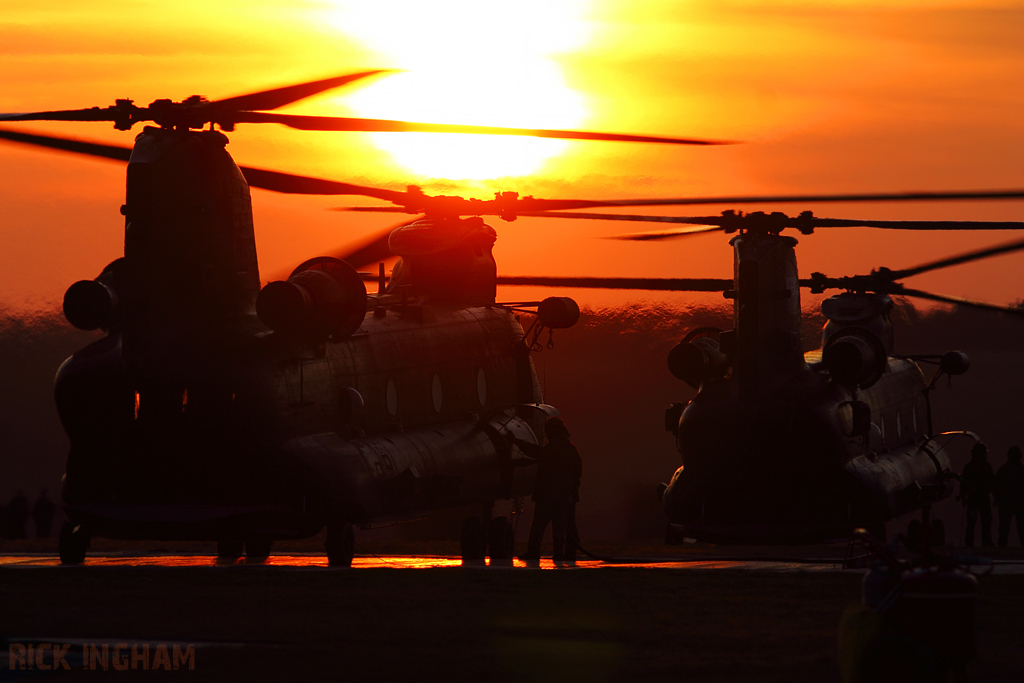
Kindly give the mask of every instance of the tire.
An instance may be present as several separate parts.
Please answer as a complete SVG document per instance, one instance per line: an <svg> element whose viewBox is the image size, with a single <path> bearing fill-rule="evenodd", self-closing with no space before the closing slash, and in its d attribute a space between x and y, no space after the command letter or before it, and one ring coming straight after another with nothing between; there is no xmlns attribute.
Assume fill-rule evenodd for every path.
<svg viewBox="0 0 1024 683"><path fill-rule="evenodd" d="M246 557L253 560L265 560L270 556L273 543L268 540L247 540L244 545Z"/></svg>
<svg viewBox="0 0 1024 683"><path fill-rule="evenodd" d="M217 540L217 555L219 559L234 560L239 558L243 555L245 548L245 543L242 541L226 540Z"/></svg>
<svg viewBox="0 0 1024 683"><path fill-rule="evenodd" d="M346 522L328 523L325 546L329 567L351 567L354 555L354 533L352 525Z"/></svg>
<svg viewBox="0 0 1024 683"><path fill-rule="evenodd" d="M500 516L492 519L488 532L488 539L489 555L492 560L505 560L514 558L514 548L515 542L513 525L507 517Z"/></svg>
<svg viewBox="0 0 1024 683"><path fill-rule="evenodd" d="M65 520L62 526L59 536L59 555L62 564L79 564L83 562L86 556L87 550L91 543L91 536L84 526L76 526Z"/></svg>
<svg viewBox="0 0 1024 683"><path fill-rule="evenodd" d="M483 523L481 517L469 517L464 521L460 540L462 560L483 560L485 556L487 548L487 540Z"/></svg>

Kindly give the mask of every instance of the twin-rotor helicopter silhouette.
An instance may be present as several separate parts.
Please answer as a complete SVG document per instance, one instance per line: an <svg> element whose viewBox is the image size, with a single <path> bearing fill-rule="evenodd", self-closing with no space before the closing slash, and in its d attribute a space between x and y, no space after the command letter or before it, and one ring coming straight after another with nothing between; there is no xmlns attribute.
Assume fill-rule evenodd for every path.
<svg viewBox="0 0 1024 683"><path fill-rule="evenodd" d="M793 239L782 231L859 225L919 229L1020 229L1024 224L849 221L777 214L663 217L574 212L599 207L826 200L827 196L642 200L548 200L503 193L488 201L429 196L413 188L403 192L237 166L225 150L226 131L241 123L274 122L304 130L411 131L528 135L570 139L696 144L715 141L570 131L513 129L279 114L270 110L378 72L364 72L212 102L198 97L140 107L126 99L106 108L0 115L0 120L112 121L119 130L150 120L132 148L5 130L2 139L128 162L124 252L94 279L73 284L65 294L64 313L73 326L107 333L63 363L55 384L58 411L71 443L62 495L68 521L61 533L61 561L82 562L92 535L120 538L216 540L221 557L266 557L274 540L312 536L326 526L328 561L347 566L354 555L353 525L368 528L421 517L433 510L472 504L478 511L462 527L463 557L511 558L513 535L510 519L493 515L494 504L531 493L537 468L507 436L538 442L544 420L558 411L544 402L530 353L541 331L575 325L580 311L573 300L555 296L540 302L496 302L497 284L723 292L735 302L733 330L696 329L668 356L671 371L700 390L687 407L672 407L666 417L684 460L663 495L673 534L725 540L791 540L847 533L940 500L950 490L946 439L933 432L920 362L934 359L892 356L891 294L953 300L902 286L899 280L925 271L1023 248L1024 241L909 269L848 278L797 277ZM676 222L702 227L625 237L649 240L714 229L733 234L736 269L732 280L499 277L491 251L497 233L481 217L529 215ZM393 206L364 208L422 214L422 218L376 235L355 249L307 260L286 279L260 287L248 187L300 194L358 195L390 202ZM800 346L800 287L845 290L822 305L828 322L821 354L805 357ZM389 279L380 268L377 291L368 294L359 268L400 255ZM937 360L940 372L955 374L968 368L964 355L950 352ZM927 198L1022 197L1024 192L933 194ZM1018 313L1018 309L954 300L958 303ZM871 201L914 198L906 195L870 195ZM523 330L518 313L532 313L533 323Z"/></svg>

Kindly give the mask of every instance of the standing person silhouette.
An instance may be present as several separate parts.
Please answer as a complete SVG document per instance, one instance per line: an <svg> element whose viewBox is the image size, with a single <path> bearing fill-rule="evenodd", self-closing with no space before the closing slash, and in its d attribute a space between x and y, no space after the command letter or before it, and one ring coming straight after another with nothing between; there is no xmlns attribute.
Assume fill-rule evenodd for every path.
<svg viewBox="0 0 1024 683"><path fill-rule="evenodd" d="M1021 546L1024 546L1024 465L1021 461L1022 457L1021 449L1017 446L1012 446L1007 453L1007 462L995 473L995 490L996 504L999 510L998 546L1004 546L1008 545L1010 523L1015 516L1018 536Z"/></svg>
<svg viewBox="0 0 1024 683"><path fill-rule="evenodd" d="M545 424L546 445L539 446L514 437L511 439L527 456L538 460L538 471L533 499L535 503L527 550L519 559L526 561L539 561L542 540L548 524L552 525L553 557L556 562L574 562L579 542L579 536L575 521L575 511L582 472L582 460L562 419L553 416Z"/></svg>
<svg viewBox="0 0 1024 683"><path fill-rule="evenodd" d="M994 476L991 466L987 460L987 446L979 441L972 449L970 462L965 465L961 478L961 500L965 506L967 519L965 538L965 546L973 547L975 526L980 516L982 545L992 546L992 537L991 533L992 517L990 496L994 483Z"/></svg>

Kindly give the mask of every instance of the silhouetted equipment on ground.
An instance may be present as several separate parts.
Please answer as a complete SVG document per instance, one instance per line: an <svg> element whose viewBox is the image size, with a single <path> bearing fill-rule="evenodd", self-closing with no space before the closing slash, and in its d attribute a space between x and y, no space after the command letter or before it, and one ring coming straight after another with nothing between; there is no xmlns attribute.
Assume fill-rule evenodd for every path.
<svg viewBox="0 0 1024 683"><path fill-rule="evenodd" d="M898 559L890 546L879 543L862 529L854 536L869 546L876 560L863 579L861 604L848 608L839 626L839 657L843 683L864 683L889 680L912 681L947 681L952 673L953 681L967 681L966 664L975 657L977 579L969 561L952 557L936 557L925 544L923 556L907 561Z"/></svg>
<svg viewBox="0 0 1024 683"><path fill-rule="evenodd" d="M512 558L512 521L491 515L495 502L530 494L535 483L533 462L509 448L504 432L530 443L555 409L544 404L530 353L542 331L570 327L580 318L576 303L562 297L504 305L495 301L496 266L491 251L497 233L473 213L467 220L431 204L423 219L382 232L357 249L307 260L283 280L260 287L249 187L299 194L353 194L402 203L434 200L413 189L403 192L235 166L222 132L242 123L278 123L302 130L459 132L595 140L708 145L716 141L554 130L531 130L279 114L267 111L379 72L364 72L212 102L197 96L178 102L160 99L143 108L119 99L112 107L0 115L0 121L110 121L121 131L148 120L133 149L7 130L0 139L128 162L124 255L104 267L95 279L72 284L64 299L64 314L75 327L107 333L63 363L54 386L58 411L71 443L62 495L67 521L59 534L62 562L82 562L92 537L216 540L221 557L266 557L273 540L310 536L327 526L327 552L331 564L350 564L354 548L352 525L368 528L422 517L434 509L474 505L482 513L467 520L462 539L466 557ZM358 268L394 255L402 256L388 280L381 265L378 292L368 294ZM520 313L535 316L526 333L519 324Z"/></svg>

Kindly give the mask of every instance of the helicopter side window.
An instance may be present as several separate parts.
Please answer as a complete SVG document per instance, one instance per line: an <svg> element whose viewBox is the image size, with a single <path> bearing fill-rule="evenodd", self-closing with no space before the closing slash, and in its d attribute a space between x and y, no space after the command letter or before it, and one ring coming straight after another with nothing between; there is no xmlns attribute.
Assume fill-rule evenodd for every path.
<svg viewBox="0 0 1024 683"><path fill-rule="evenodd" d="M441 378L435 373L432 380L432 399L433 407L436 413L440 413L443 405L443 388Z"/></svg>
<svg viewBox="0 0 1024 683"><path fill-rule="evenodd" d="M486 404L487 394L487 381L486 374L483 368L479 368L477 373L476 384L478 401L482 407Z"/></svg>

